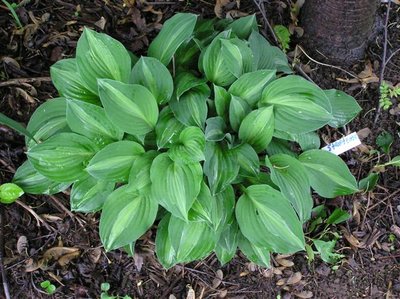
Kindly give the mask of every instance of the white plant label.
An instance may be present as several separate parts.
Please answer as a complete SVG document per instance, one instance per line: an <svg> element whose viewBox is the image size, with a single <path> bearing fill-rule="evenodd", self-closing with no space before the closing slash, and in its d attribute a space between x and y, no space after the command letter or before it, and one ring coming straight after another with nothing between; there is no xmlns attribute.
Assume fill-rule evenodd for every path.
<svg viewBox="0 0 400 299"><path fill-rule="evenodd" d="M361 142L356 132L355 132L348 135L322 148L322 150L325 150L337 155L339 155L347 151L360 145L362 143Z"/></svg>

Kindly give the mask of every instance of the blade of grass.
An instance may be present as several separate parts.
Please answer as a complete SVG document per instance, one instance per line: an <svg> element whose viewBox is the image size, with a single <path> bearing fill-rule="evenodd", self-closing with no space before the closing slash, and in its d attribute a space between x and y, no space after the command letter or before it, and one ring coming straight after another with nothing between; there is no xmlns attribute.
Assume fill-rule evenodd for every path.
<svg viewBox="0 0 400 299"><path fill-rule="evenodd" d="M8 1L4 0L2 0L2 1L10 11L14 19L17 24L18 27L21 28L23 27L17 14L16 13L15 9Z"/></svg>
<svg viewBox="0 0 400 299"><path fill-rule="evenodd" d="M3 114L4 113L0 113L0 124L6 125L7 126L13 129L19 133L35 141L36 142L33 135L21 124Z"/></svg>

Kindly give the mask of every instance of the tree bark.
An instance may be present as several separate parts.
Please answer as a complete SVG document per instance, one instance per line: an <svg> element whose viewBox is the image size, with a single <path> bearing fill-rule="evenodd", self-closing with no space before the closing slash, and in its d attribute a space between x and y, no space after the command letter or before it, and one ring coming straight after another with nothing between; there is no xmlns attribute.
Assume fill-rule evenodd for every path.
<svg viewBox="0 0 400 299"><path fill-rule="evenodd" d="M308 53L321 60L332 63L344 65L348 65L364 58L365 50L374 25L376 12L378 6L379 0L306 0L301 10L301 23L304 30L304 35L302 43Z"/></svg>

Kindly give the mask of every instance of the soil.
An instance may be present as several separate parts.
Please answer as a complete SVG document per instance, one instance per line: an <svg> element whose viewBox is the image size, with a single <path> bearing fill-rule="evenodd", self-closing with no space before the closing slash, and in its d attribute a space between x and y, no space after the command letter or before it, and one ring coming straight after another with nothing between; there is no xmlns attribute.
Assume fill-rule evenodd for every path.
<svg viewBox="0 0 400 299"><path fill-rule="evenodd" d="M339 233L340 237L335 249L345 256L336 267L325 263L317 256L313 262L309 262L304 252L285 258L284 263L275 256L274 270L260 269L239 254L227 265L221 268L214 254L201 262L175 266L166 272L154 258L154 232L150 232L137 243L137 252L133 258L122 251L105 252L98 237L98 214L69 213L68 193L51 196L37 196L25 195L15 204L0 207L3 237L4 265L12 298L100 298L100 283L107 282L111 285L110 294L138 298L308 298L312 295L316 298L400 298L400 233L395 230L400 224L400 183L397 170L389 167L380 177L379 184L372 192L329 200L315 199L318 204L325 203L331 212L337 206L351 213L352 217L345 223L331 228L331 233ZM24 29L18 29L6 7L0 4L0 111L16 120L26 124L34 110L47 99L56 97L57 93L49 78L49 67L60 59L74 56L76 44L84 25L109 34L122 42L129 50L142 55L163 22L177 12L191 12L207 17L214 17L214 1L158 1L150 5L143 1L85 1L27 1L16 10ZM377 149L375 139L383 131L390 132L395 138L389 154L393 157L399 153L398 127L396 111L378 113L378 122L374 124L379 96L378 83L353 83L347 72L359 74L367 65L371 65L370 77L378 76L382 55L383 31L381 26L376 37L369 47L366 59L351 67L339 69L319 64L303 55L298 58L308 76L323 88L337 88L354 96L363 109L359 117L342 130L324 129L321 133L325 142L339 139L343 134L369 128L371 133L362 141L364 145L342 156L357 179L364 178L378 161L387 161L387 156L368 155L368 150ZM15 171L25 159L24 138L4 126L0 126L0 183L10 181ZM388 55L400 47L399 30L400 7L393 3L388 31ZM288 25L291 21L288 6L282 1L271 1L265 5L271 23ZM256 12L261 23L262 18L252 1L242 1L239 12L248 13ZM49 279L57 288L55 295L48 296L39 285ZM399 77L398 68L391 66L384 78L394 84ZM383 4L378 13L382 20L387 8ZM48 257L52 255L68 257L57 260ZM6 298L0 290L0 299Z"/></svg>

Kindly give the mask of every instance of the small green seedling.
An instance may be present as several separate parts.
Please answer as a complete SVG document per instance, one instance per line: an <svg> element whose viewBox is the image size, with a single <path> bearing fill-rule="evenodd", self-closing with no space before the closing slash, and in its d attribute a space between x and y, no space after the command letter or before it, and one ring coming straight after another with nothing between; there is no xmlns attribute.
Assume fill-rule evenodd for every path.
<svg viewBox="0 0 400 299"><path fill-rule="evenodd" d="M44 280L46 281L41 282L40 285L43 290L49 295L50 295L54 294L56 290L56 286L52 284L49 280Z"/></svg>
<svg viewBox="0 0 400 299"><path fill-rule="evenodd" d="M9 10L12 16L18 27L18 28L22 28L23 27L19 18L16 12L16 9L20 6L16 3L11 3L6 0L2 0L2 1L6 6Z"/></svg>
<svg viewBox="0 0 400 299"><path fill-rule="evenodd" d="M307 255L309 262L313 261L317 252L323 261L330 264L337 264L344 256L344 255L336 253L334 249L337 241L340 237L338 233L332 231L332 225L336 225L347 221L351 216L350 214L340 208L336 208L328 218L325 205L321 205L314 208L313 211L314 216L309 227L309 233L316 232L316 235L311 240L313 244L307 244L306 249ZM316 251L314 251L313 246L315 247Z"/></svg>
<svg viewBox="0 0 400 299"><path fill-rule="evenodd" d="M24 194L24 191L17 185L13 183L6 183L1 185L0 186L0 203L5 204L10 204L14 202L21 196Z"/></svg>
<svg viewBox="0 0 400 299"><path fill-rule="evenodd" d="M289 45L291 40L291 34L287 27L286 27L282 25L277 25L275 26L274 27L274 31L278 39L283 51L285 52L289 49Z"/></svg>
<svg viewBox="0 0 400 299"><path fill-rule="evenodd" d="M127 295L126 295L122 297L117 295L118 296L112 296L108 294L108 292L110 289L110 284L106 282L101 284L101 294L100 298L103 299L131 299L131 297Z"/></svg>
<svg viewBox="0 0 400 299"><path fill-rule="evenodd" d="M398 101L400 97L400 84L399 84L395 86L391 85L385 81L383 81L380 86L380 107L385 110L388 110L393 105L393 101Z"/></svg>

